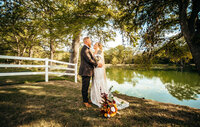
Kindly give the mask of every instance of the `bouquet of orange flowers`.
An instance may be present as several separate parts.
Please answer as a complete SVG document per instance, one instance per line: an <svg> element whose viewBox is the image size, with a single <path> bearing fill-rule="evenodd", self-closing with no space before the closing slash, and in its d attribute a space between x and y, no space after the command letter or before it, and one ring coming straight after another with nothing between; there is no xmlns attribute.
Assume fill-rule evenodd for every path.
<svg viewBox="0 0 200 127"><path fill-rule="evenodd" d="M104 93L102 93L103 102L102 103L101 111L101 115L107 118L108 118L112 117L116 115L118 108L117 110L117 106L114 100L112 99L108 99L108 95Z"/></svg>

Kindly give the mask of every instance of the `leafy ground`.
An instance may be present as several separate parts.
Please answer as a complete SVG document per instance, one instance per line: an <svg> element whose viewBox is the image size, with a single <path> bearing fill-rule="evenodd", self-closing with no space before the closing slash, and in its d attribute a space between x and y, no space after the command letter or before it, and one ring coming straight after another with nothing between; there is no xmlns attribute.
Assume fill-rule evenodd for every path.
<svg viewBox="0 0 200 127"><path fill-rule="evenodd" d="M54 81L51 81L47 83L43 82L29 82L21 84L8 84L0 85L0 127L17 127L15 126L23 127L43 127L45 126L50 127L54 126L58 127L71 126L75 127L80 126L146 126L196 126L196 127L200 126L200 109L190 108L190 107L158 102L155 101L115 94L115 96L119 97L126 100L130 103L130 107L120 111L115 117L108 119L103 118L99 116L99 109L94 104L92 108L85 108L82 103L81 92L81 84L79 83L76 84L70 81L62 80L58 80Z"/></svg>

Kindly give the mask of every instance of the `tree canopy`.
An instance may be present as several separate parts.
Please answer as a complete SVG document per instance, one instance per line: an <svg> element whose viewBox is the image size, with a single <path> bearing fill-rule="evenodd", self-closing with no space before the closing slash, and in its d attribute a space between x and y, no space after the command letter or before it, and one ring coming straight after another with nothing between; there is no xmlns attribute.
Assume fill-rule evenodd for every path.
<svg viewBox="0 0 200 127"><path fill-rule="evenodd" d="M174 61L178 61L178 56L186 51L190 51L198 70L200 70L200 0L159 0L161 1L154 0L77 0L74 1L70 0L13 0L11 1L1 1L0 6L0 42L1 54L8 54L22 56L28 56L33 57L35 50L43 52L49 58L53 59L56 52L67 46L70 47L71 57L71 62L76 62L78 58L81 35L84 33L104 43L114 39L116 34L116 30L120 30L123 37L123 42L130 42L130 45L142 47L145 52L149 52L147 58L149 59L153 56L158 56L163 51L171 55L171 52L174 52ZM173 46L178 47L173 50ZM116 61L115 57L112 62ZM185 58L184 54L181 58ZM187 58L191 58L188 54Z"/></svg>
<svg viewBox="0 0 200 127"><path fill-rule="evenodd" d="M160 48L167 43L172 43L179 39L184 39L187 43L192 54L193 58L198 70L200 71L200 13L200 0L160 0L159 2L156 0L134 0L136 1L128 0L114 0L120 14L124 14L116 21L120 26L124 26L124 24L128 24L129 28L125 32L129 33L129 29L131 29L135 28L135 30L139 29L140 36L142 37L141 46L146 47L145 50L148 51L152 51L155 47ZM171 36L168 34L173 33Z"/></svg>

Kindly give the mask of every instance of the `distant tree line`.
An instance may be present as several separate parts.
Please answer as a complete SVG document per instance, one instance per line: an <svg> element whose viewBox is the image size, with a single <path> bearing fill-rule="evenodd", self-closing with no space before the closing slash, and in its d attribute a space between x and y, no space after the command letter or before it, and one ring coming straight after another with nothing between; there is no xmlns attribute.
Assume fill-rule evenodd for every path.
<svg viewBox="0 0 200 127"><path fill-rule="evenodd" d="M162 49L155 50L150 53L148 52L137 52L139 51L129 46L127 47L120 45L114 48L110 48L110 49L105 51L105 62L108 64L114 64L112 65L121 64L138 64L146 66L150 66L153 64L175 64L180 66L184 66L189 64L193 64L194 62L192 58L192 56L187 45L186 44L182 44L182 46L178 45L181 43L184 43L179 41L178 42L170 45L165 46L164 45Z"/></svg>

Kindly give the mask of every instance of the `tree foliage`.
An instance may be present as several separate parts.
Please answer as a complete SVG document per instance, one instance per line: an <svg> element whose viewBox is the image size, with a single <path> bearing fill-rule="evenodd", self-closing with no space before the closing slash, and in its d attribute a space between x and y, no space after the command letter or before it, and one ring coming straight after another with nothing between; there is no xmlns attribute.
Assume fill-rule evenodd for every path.
<svg viewBox="0 0 200 127"><path fill-rule="evenodd" d="M72 1L72 0L14 0L10 1L3 1L0 5L0 44L1 54L24 56L34 57L35 53L40 50L44 57L48 57L54 59L55 53L67 46L71 48L72 57L78 56L80 42L80 38L83 34L92 37L92 40L99 41L103 43L113 40L116 35L116 30L120 30L123 37L123 43L129 41L131 45L142 47L145 52L145 56L147 60L143 59L146 63L154 57L160 56L167 57L161 54L169 55L168 59L173 62L188 61L185 59L191 59L191 54L198 69L200 69L200 46L199 41L200 29L200 5L199 0L160 0L159 2L155 0L78 0ZM108 63L129 63L133 63L132 50L126 47L120 46L115 49L111 49L107 56L111 58L106 59ZM184 47L182 44L184 41Z"/></svg>
<svg viewBox="0 0 200 127"><path fill-rule="evenodd" d="M0 16L0 40L1 50L2 54L8 54L9 52L13 53L9 55L27 56L34 57L35 47L42 47L44 53L49 54L42 57L48 57L54 59L55 52L62 49L66 46L71 46L73 39L79 34L81 35L80 31L82 31L88 35L91 35L97 38L102 42L106 42L113 38L112 34L116 34L111 30L105 28L110 27L109 21L110 17L110 11L107 5L107 2L98 0L93 1L85 0L78 0L74 1L68 0L44 0L14 0L12 1L5 1L1 3L0 8L1 11Z"/></svg>
<svg viewBox="0 0 200 127"><path fill-rule="evenodd" d="M115 64L113 65L120 64L133 64L134 55L134 51L135 52L133 48L129 46L130 47L126 47L124 46L120 45L118 46L105 51L104 54L105 52L105 62L109 64Z"/></svg>

